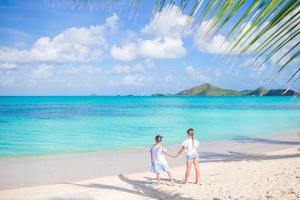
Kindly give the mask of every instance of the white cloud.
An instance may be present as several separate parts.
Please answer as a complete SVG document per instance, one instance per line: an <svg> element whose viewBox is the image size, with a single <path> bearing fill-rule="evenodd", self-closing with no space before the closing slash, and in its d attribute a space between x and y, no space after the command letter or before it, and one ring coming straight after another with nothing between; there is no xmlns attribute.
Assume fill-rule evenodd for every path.
<svg viewBox="0 0 300 200"><path fill-rule="evenodd" d="M139 73L144 71L144 66L140 63L138 63L132 67L131 70L132 73Z"/></svg>
<svg viewBox="0 0 300 200"><path fill-rule="evenodd" d="M177 58L183 56L186 52L185 48L183 46L183 42L181 39L177 39L171 38L165 37L167 38L159 38L152 40L145 40L140 44L139 48L141 52L140 54L142 57L159 58Z"/></svg>
<svg viewBox="0 0 300 200"><path fill-rule="evenodd" d="M114 74L126 74L130 73L130 67L126 65L122 66L124 65L117 65L113 67L110 72Z"/></svg>
<svg viewBox="0 0 300 200"><path fill-rule="evenodd" d="M214 36L209 36L209 29L215 19L213 17L212 19L204 21L201 24L197 29L194 36L194 40L197 47L199 51L214 54L226 54L230 53L231 55L235 55L239 53L248 43L252 39L256 36L255 30L258 28L254 27L249 33L250 37L246 37L241 41L239 45L232 50L231 49L235 43L231 40L227 39L224 35L220 34L212 35ZM251 23L248 22L241 25L240 34L241 35L237 36L235 37L238 38L244 34L251 27ZM258 44L254 44L251 48L250 47L246 53L250 53L257 48ZM266 22L265 24L259 27L259 29L263 29L267 24Z"/></svg>
<svg viewBox="0 0 300 200"><path fill-rule="evenodd" d="M260 74L264 71L265 71L267 67L265 63L263 63L263 59L259 59L257 60L253 58L250 58L246 60L241 66L242 67L250 67L254 69L254 71L259 73Z"/></svg>
<svg viewBox="0 0 300 200"><path fill-rule="evenodd" d="M208 40L204 40L199 37L197 37L195 38L196 44L198 48L200 51L209 53L214 54L224 54L228 53L228 50L231 45L231 43L227 41L225 37L219 34L215 36L214 35L212 39Z"/></svg>
<svg viewBox="0 0 300 200"><path fill-rule="evenodd" d="M145 80L145 77L140 75L127 75L127 77L126 75L122 81L123 85L130 85L128 86L132 85L130 86L135 85L142 85Z"/></svg>
<svg viewBox="0 0 300 200"><path fill-rule="evenodd" d="M115 58L116 59L124 61L128 61L136 59L137 55L136 54L137 48L135 43L131 43L119 48L117 45L113 45L111 49L111 56Z"/></svg>
<svg viewBox="0 0 300 200"><path fill-rule="evenodd" d="M11 63L0 63L0 70L6 71L15 70L17 67L15 64Z"/></svg>
<svg viewBox="0 0 300 200"><path fill-rule="evenodd" d="M226 40L226 37L220 34L217 34L211 37L212 38L208 37L207 36L208 29L213 22L213 19L209 20L203 21L196 31L194 36L194 40L197 47L201 52L205 52L213 54L224 54L229 53L228 51L232 44L230 41ZM231 53L236 53L236 51L235 51Z"/></svg>
<svg viewBox="0 0 300 200"><path fill-rule="evenodd" d="M189 79L196 82L205 82L209 83L216 84L221 80L223 75L224 75L224 70L223 72L222 68L214 67L214 68L206 66L207 67L198 68L198 69L190 65L185 68L185 72ZM226 71L225 73L229 74L227 73L230 73Z"/></svg>
<svg viewBox="0 0 300 200"><path fill-rule="evenodd" d="M146 59L144 60L143 60L141 64L144 66L148 67L149 68L154 68L155 66L155 64L153 60L151 59Z"/></svg>
<svg viewBox="0 0 300 200"><path fill-rule="evenodd" d="M129 43L121 47L117 46L118 45L113 45L111 51L111 55L116 59L124 61L129 61L141 58L164 59L173 59L181 57L186 54L186 50L183 46L183 42L181 39L177 38L172 38L167 37L163 38L158 38L150 40L137 40L139 41Z"/></svg>
<svg viewBox="0 0 300 200"><path fill-rule="evenodd" d="M152 77L142 76L144 75L138 74L130 74L125 76L121 79L115 80L110 80L109 84L112 86L141 86L152 81Z"/></svg>
<svg viewBox="0 0 300 200"><path fill-rule="evenodd" d="M52 62L56 63L79 62L86 62L90 61L99 60L104 50L107 46L105 36L107 32L116 30L118 17L115 14L111 17L107 18L105 23L101 25L77 28L77 27L70 28L66 30L52 38L46 37L42 37L37 40L30 49L25 49L21 50L14 48L0 48L0 62L19 63L43 63Z"/></svg>
<svg viewBox="0 0 300 200"><path fill-rule="evenodd" d="M168 4L168 5L163 8L160 12L156 12L151 20L149 24L145 25L145 27L140 32L145 33L161 37L178 37L180 38L189 33L190 33L190 28L189 30L188 23L189 17L186 15L184 15L179 7L175 5Z"/></svg>
<svg viewBox="0 0 300 200"><path fill-rule="evenodd" d="M118 30L118 24L119 18L114 12L113 15L107 18L106 18L104 26L105 24L106 28L107 30L109 27L110 31L114 32Z"/></svg>
<svg viewBox="0 0 300 200"><path fill-rule="evenodd" d="M193 67L191 66L187 66L185 69L186 74L191 78L195 80L204 81L208 80L207 79L206 75L205 77L204 74L197 70Z"/></svg>
<svg viewBox="0 0 300 200"><path fill-rule="evenodd" d="M263 79L266 77L270 78L272 76L270 72L274 70L274 68L268 68L266 64L261 62L263 62L263 60L262 59L258 59L257 61L253 58L248 58L241 66L241 68L245 68L249 71L247 72L250 78L255 79Z"/></svg>
<svg viewBox="0 0 300 200"><path fill-rule="evenodd" d="M169 4L163 8L160 12L156 12L150 22L143 27L138 34L130 31L129 34L129 40L122 45L118 45L114 44L111 49L111 54L113 58L124 61L130 61L138 59L174 59L182 57L186 54L186 50L183 45L183 38L191 32L188 22L189 17L183 14L181 10L178 6ZM137 38L140 33L146 33L147 39Z"/></svg>
<svg viewBox="0 0 300 200"><path fill-rule="evenodd" d="M37 67L38 68L33 69L31 74L32 78L37 79L44 79L49 78L52 74L52 66L46 64L42 64Z"/></svg>
<svg viewBox="0 0 300 200"><path fill-rule="evenodd" d="M132 67L131 67L127 65L117 65L113 67L110 71L110 73L115 74L126 74L135 73L139 73L144 71L144 67L140 64L137 64Z"/></svg>
<svg viewBox="0 0 300 200"><path fill-rule="evenodd" d="M72 67L68 67L62 70L62 74L69 76L87 75L98 75L102 74L102 70L99 67L91 66L82 65L78 67L70 66Z"/></svg>

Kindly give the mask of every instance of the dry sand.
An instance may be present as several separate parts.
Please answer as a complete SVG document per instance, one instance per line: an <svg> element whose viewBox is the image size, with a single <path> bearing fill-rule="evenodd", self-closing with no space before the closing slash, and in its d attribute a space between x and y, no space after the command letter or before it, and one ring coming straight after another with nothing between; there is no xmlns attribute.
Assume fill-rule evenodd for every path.
<svg viewBox="0 0 300 200"><path fill-rule="evenodd" d="M81 200L126 199L134 199L138 200L143 199L181 199L185 200L202 199L216 200L221 199L278 199L289 200L300 199L300 139L298 134L285 134L270 138L240 138L236 141L217 143L202 148L201 161L201 184L197 185L193 184L194 178L193 172L190 178L191 183L183 185L182 180L184 173L184 167L176 167L171 169L176 181L175 185L170 185L164 173L161 185L155 185L154 174L147 172L133 173L121 173L125 168L120 167L120 173L115 173L115 175L103 177L81 181L70 181L67 176L62 176L60 181L54 184L49 184L48 179L43 183L36 183L44 180L36 181L38 174L34 173L34 160L42 158L40 157L12 159L3 159L0 164L4 164L14 166L9 170L10 174L5 175L5 172L1 172L0 178L7 181L1 181L0 199L37 200ZM7 179L13 179L13 171L20 172L18 164L23 162L23 166L27 165L24 161L31 162L30 166L32 170L22 177L33 179L24 181L26 185L21 187L17 186L8 185ZM66 161L64 157L53 156L62 163ZM179 159L171 162L177 162L183 164L183 160ZM71 158L82 158L80 157L87 154L81 154ZM67 175L69 171L62 166L63 170ZM124 165L133 166L137 164L129 163ZM49 156L42 159L49 160ZM147 163L146 158L144 164L142 161L142 165ZM120 162L120 166L125 164ZM19 177L18 181L23 180ZM29 187L24 186L36 185Z"/></svg>

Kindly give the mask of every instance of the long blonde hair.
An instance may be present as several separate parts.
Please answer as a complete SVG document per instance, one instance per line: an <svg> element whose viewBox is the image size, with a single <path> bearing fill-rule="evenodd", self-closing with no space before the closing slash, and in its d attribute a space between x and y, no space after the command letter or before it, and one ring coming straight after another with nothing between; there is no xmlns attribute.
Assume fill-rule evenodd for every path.
<svg viewBox="0 0 300 200"><path fill-rule="evenodd" d="M194 148L194 129L193 128L189 128L187 131L187 134L190 135L192 139L192 144ZM193 132L192 133L192 131L193 131Z"/></svg>

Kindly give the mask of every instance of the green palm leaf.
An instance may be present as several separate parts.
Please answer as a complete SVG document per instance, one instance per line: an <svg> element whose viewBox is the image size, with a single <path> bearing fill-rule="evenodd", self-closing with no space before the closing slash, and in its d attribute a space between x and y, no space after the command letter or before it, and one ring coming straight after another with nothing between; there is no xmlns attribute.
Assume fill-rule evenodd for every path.
<svg viewBox="0 0 300 200"><path fill-rule="evenodd" d="M280 69L280 71L283 69L291 62L300 55L300 50L298 51L287 60Z"/></svg>
<svg viewBox="0 0 300 200"><path fill-rule="evenodd" d="M290 3L292 4L288 4L281 10L279 12L273 19L271 19L270 23L258 33L254 39L242 50L241 49L241 53L245 52L246 51L260 38L264 35L277 24L286 16L292 12L293 11L293 7L297 5L296 4L295 2Z"/></svg>
<svg viewBox="0 0 300 200"><path fill-rule="evenodd" d="M277 31L265 40L262 43L253 53L253 55L257 55L260 52L266 52L268 48L272 47L279 39L280 38L286 33L288 33L292 31L298 27L296 26L299 26L300 19L299 12L298 12L290 18L287 23L283 23L277 30ZM293 18L298 17L295 19Z"/></svg>
<svg viewBox="0 0 300 200"><path fill-rule="evenodd" d="M287 59L285 63L280 66L278 73L291 64L293 60L297 59L299 55L299 49L300 45L298 39L300 28L300 0L156 0L154 4L154 9L159 12L166 6L177 6L185 13L189 16L187 24L193 23L197 25L201 24L204 20L212 19L212 23L208 23L206 36L208 35L213 36L226 28L228 32L225 36L227 41L232 41L232 45L228 48L228 54L235 52L242 54L252 54L257 59L264 58L263 64L271 59L273 55L280 52L284 48L288 48L276 62L280 64L282 60ZM146 1L144 0L131 0L132 5L138 5ZM88 4L89 0L74 0L75 4L80 1L84 6ZM123 2L123 0L107 0L106 3L111 5L115 2ZM298 80L297 73L291 77L291 80ZM243 29L246 23L248 26L247 30ZM103 5L103 1L96 1Z"/></svg>

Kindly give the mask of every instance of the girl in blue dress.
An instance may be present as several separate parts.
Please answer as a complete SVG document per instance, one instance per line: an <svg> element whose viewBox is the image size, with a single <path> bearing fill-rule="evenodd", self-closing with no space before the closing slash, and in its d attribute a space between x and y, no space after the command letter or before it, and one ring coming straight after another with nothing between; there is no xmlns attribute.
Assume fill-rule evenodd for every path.
<svg viewBox="0 0 300 200"><path fill-rule="evenodd" d="M157 183L158 184L160 184L160 173L167 172L168 175L172 184L174 183L172 175L169 168L168 164L164 155L167 155L171 157L175 157L167 152L167 150L163 147L161 143L163 137L159 135L158 134L155 138L155 144L153 144L150 150L151 160L151 171L154 173L156 173Z"/></svg>

